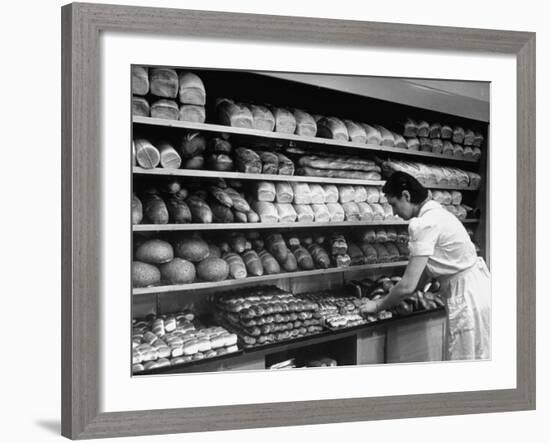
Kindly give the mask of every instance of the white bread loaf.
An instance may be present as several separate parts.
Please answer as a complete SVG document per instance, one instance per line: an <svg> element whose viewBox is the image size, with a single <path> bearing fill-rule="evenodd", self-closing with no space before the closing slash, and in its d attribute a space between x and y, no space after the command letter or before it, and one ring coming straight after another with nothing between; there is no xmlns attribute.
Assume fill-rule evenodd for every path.
<svg viewBox="0 0 550 443"><path fill-rule="evenodd" d="M179 113L179 109L177 103L173 100L164 99L160 99L155 102L151 104L150 113L152 118L157 118L173 120L178 120Z"/></svg>
<svg viewBox="0 0 550 443"><path fill-rule="evenodd" d="M479 148L481 148L482 145L484 140L484 136L480 133L479 132L475 132L474 135L473 146Z"/></svg>
<svg viewBox="0 0 550 443"><path fill-rule="evenodd" d="M255 201L251 203L251 207L259 216L262 223L276 223L279 221L279 217L278 212L276 208L273 203L269 202L259 201Z"/></svg>
<svg viewBox="0 0 550 443"><path fill-rule="evenodd" d="M348 132L349 140L356 143L367 143L367 134L363 126L350 120L343 120L344 123Z"/></svg>
<svg viewBox="0 0 550 443"><path fill-rule="evenodd" d="M149 90L149 75L148 68L141 66L132 65L131 69L132 83L132 94L140 95L144 95L148 94Z"/></svg>
<svg viewBox="0 0 550 443"><path fill-rule="evenodd" d="M350 201L351 202L343 203L342 205L345 215L345 220L351 222L360 220L360 212L357 203Z"/></svg>
<svg viewBox="0 0 550 443"><path fill-rule="evenodd" d="M443 146L442 153L444 155L450 156L453 156L454 148L454 147L453 143L447 140L443 142Z"/></svg>
<svg viewBox="0 0 550 443"><path fill-rule="evenodd" d="M147 117L150 116L150 107L148 101L144 98L143 97L133 96L132 99L132 112L133 116L143 116Z"/></svg>
<svg viewBox="0 0 550 443"><path fill-rule="evenodd" d="M326 205L324 204L312 204L311 207L313 211L314 215L314 221L317 222L325 223L329 222L331 217L328 209Z"/></svg>
<svg viewBox="0 0 550 443"><path fill-rule="evenodd" d="M168 98L176 98L178 93L179 85L178 74L174 69L166 68L150 68L150 90L151 94L161 97Z"/></svg>
<svg viewBox="0 0 550 443"><path fill-rule="evenodd" d="M294 196L294 204L311 204L311 192L308 183L304 183L292 182L291 185L293 190Z"/></svg>
<svg viewBox="0 0 550 443"><path fill-rule="evenodd" d="M464 146L472 146L474 142L475 138L475 136L474 132L470 129L469 129L465 131L464 136L464 140L463 142Z"/></svg>
<svg viewBox="0 0 550 443"><path fill-rule="evenodd" d="M174 147L170 143L166 142L161 142L158 144L158 148L160 155L160 163L163 168L179 169L182 161L180 156Z"/></svg>
<svg viewBox="0 0 550 443"><path fill-rule="evenodd" d="M462 202L462 194L460 191L456 191L456 190L451 192L451 204L456 205L460 205Z"/></svg>
<svg viewBox="0 0 550 443"><path fill-rule="evenodd" d="M252 104L248 106L252 114L252 124L254 129L266 131L270 132L274 131L275 125L275 119L272 113L268 108L264 106Z"/></svg>
<svg viewBox="0 0 550 443"><path fill-rule="evenodd" d="M317 137L319 137L341 141L349 141L349 136L345 124L339 119L335 117L322 117L317 123Z"/></svg>
<svg viewBox="0 0 550 443"><path fill-rule="evenodd" d="M345 220L345 213L343 207L338 203L326 203L326 206L329 212L330 216L330 222L341 222Z"/></svg>
<svg viewBox="0 0 550 443"><path fill-rule="evenodd" d="M473 160L473 150L471 146L465 146L464 149L463 158L466 160Z"/></svg>
<svg viewBox="0 0 550 443"><path fill-rule="evenodd" d="M315 119L309 114L302 110L298 109L294 109L292 110L296 123L295 134L308 137L315 137L317 132L317 125Z"/></svg>
<svg viewBox="0 0 550 443"><path fill-rule="evenodd" d="M462 146L458 144L455 144L453 150L453 157L457 158L458 159L463 159L464 155L464 150Z"/></svg>
<svg viewBox="0 0 550 443"><path fill-rule="evenodd" d="M250 128L251 130L254 126L252 113L244 104L236 103L229 99L218 99L216 105L219 122L224 125L235 127Z"/></svg>
<svg viewBox="0 0 550 443"><path fill-rule="evenodd" d="M290 134L294 134L296 130L296 120L293 114L288 110L284 108L276 107L272 107L271 110L275 120L275 132Z"/></svg>
<svg viewBox="0 0 550 443"><path fill-rule="evenodd" d="M403 126L403 135L406 137L413 138L417 136L418 127L418 123L412 119L411 118L407 118L407 119Z"/></svg>
<svg viewBox="0 0 550 443"><path fill-rule="evenodd" d="M379 203L380 199L380 190L376 187L372 187L368 186L370 187L366 187L367 197L366 202L369 203Z"/></svg>
<svg viewBox="0 0 550 443"><path fill-rule="evenodd" d="M418 124L417 129L417 136L418 138L423 137L428 137L429 135L429 130L430 126L428 122L424 121L420 121Z"/></svg>
<svg viewBox="0 0 550 443"><path fill-rule="evenodd" d="M418 151L420 148L420 143L418 139L419 138L410 138L408 139L407 140L407 149L412 150Z"/></svg>
<svg viewBox="0 0 550 443"><path fill-rule="evenodd" d="M160 154L156 147L151 144L148 140L139 138L141 139L135 139L134 143L136 151L136 160L137 164L143 168L147 169L151 169L157 167L160 162Z"/></svg>
<svg viewBox="0 0 550 443"><path fill-rule="evenodd" d="M202 106L184 104L180 106L178 117L179 121L184 121L200 123L204 123L206 119L206 115L205 108Z"/></svg>
<svg viewBox="0 0 550 443"><path fill-rule="evenodd" d="M476 147L475 146L472 150L472 158L477 161L478 160L481 158L481 152L480 148Z"/></svg>
<svg viewBox="0 0 550 443"><path fill-rule="evenodd" d="M338 185L339 199L339 203L342 203L341 204L354 201L355 197L355 191L353 186L349 185L340 185L339 187Z"/></svg>
<svg viewBox="0 0 550 443"><path fill-rule="evenodd" d="M380 145L382 142L382 136L379 130L376 128L372 126L365 123L361 123L361 125L365 131L367 137L366 144Z"/></svg>
<svg viewBox="0 0 550 443"><path fill-rule="evenodd" d="M442 153L443 149L443 140L439 138L435 138L437 139L432 139L432 152L435 153L439 154Z"/></svg>
<svg viewBox="0 0 550 443"><path fill-rule="evenodd" d="M312 183L314 184L309 184L311 199L311 203L314 204L321 204L325 203L325 196L324 191L321 185L320 184Z"/></svg>
<svg viewBox="0 0 550 443"><path fill-rule="evenodd" d="M292 203L294 198L294 194L292 188L290 184L286 182L277 182L276 187L276 201L279 203Z"/></svg>
<svg viewBox="0 0 550 443"><path fill-rule="evenodd" d="M262 181L256 184L256 190L255 194L256 200L261 201L270 202L274 202L276 197L276 188L273 182Z"/></svg>
<svg viewBox="0 0 550 443"><path fill-rule="evenodd" d="M308 204L294 204L293 206L297 214L297 221L300 222L313 222L314 220L314 214L312 209L310 205Z"/></svg>
<svg viewBox="0 0 550 443"><path fill-rule="evenodd" d="M359 211L359 215L360 221L372 221L374 216L373 210L369 204L365 202L359 202L357 204Z"/></svg>
<svg viewBox="0 0 550 443"><path fill-rule="evenodd" d="M325 204L326 203L336 203L338 202L339 196L338 189L336 185L323 185L324 197Z"/></svg>
<svg viewBox="0 0 550 443"><path fill-rule="evenodd" d="M179 101L184 104L188 104L201 106L205 106L206 102L206 93L204 85L199 76L191 72L180 72L179 77Z"/></svg>
<svg viewBox="0 0 550 443"><path fill-rule="evenodd" d="M292 205L293 204L287 203L274 203L278 213L279 222L284 223L291 223L295 222L297 218L297 214L295 210Z"/></svg>
<svg viewBox="0 0 550 443"><path fill-rule="evenodd" d="M392 134L394 138L394 145L399 148L406 149L408 148L408 146L407 142L403 136L394 132L392 132Z"/></svg>
<svg viewBox="0 0 550 443"><path fill-rule="evenodd" d="M382 206L383 205L381 205L377 203L373 203L375 204L370 204L370 206L373 212L373 221L381 221L385 219L385 212Z"/></svg>
<svg viewBox="0 0 550 443"><path fill-rule="evenodd" d="M363 202L367 201L367 196L368 196L366 187L364 186L354 186L354 200L352 200L356 203Z"/></svg>
<svg viewBox="0 0 550 443"><path fill-rule="evenodd" d="M379 125L373 125L380 133L382 138L381 141L381 145L384 146L392 147L395 145L395 141L392 132L390 131L384 127Z"/></svg>

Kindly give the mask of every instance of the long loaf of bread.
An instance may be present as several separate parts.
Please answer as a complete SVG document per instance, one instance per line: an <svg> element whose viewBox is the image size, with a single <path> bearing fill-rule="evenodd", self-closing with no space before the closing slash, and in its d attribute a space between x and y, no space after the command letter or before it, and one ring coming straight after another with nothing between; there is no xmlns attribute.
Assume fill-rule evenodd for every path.
<svg viewBox="0 0 550 443"><path fill-rule="evenodd" d="M369 172L358 171L348 170L340 170L320 169L312 168L305 166L298 170L299 175L310 176L322 177L341 178L345 178L367 180L381 180L381 174L375 171Z"/></svg>

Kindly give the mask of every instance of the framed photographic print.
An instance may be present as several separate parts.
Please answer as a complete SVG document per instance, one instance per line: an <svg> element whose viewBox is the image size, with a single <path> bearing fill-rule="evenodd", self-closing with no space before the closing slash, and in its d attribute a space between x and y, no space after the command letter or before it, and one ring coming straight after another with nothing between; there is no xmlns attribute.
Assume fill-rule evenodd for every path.
<svg viewBox="0 0 550 443"><path fill-rule="evenodd" d="M535 405L535 71L535 36L531 33L91 4L73 4L63 7L63 338L62 433L69 438L92 438L534 409Z"/></svg>

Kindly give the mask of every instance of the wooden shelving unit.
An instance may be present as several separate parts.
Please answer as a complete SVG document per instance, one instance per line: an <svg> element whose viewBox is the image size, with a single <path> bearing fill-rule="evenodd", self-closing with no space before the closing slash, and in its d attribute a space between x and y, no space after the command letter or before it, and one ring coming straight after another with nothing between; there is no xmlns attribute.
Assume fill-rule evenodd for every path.
<svg viewBox="0 0 550 443"><path fill-rule="evenodd" d="M406 266L407 261L397 261L385 263L371 264L336 268L318 269L304 271L288 272L251 277L240 279L225 280L217 282L196 282L187 284L163 286L156 286L144 288L133 288L133 295L157 294L212 289L235 287L247 284L259 284L270 281L282 279L291 279L303 277L312 277L331 274L338 274L355 271L393 268Z"/></svg>
<svg viewBox="0 0 550 443"><path fill-rule="evenodd" d="M160 232L183 231L204 231L227 230L253 230L286 229L319 228L317 229L340 227L345 227L356 228L373 226L407 226L408 222L401 220L385 220L381 221L357 222L336 222L322 223L318 222L273 223L221 223L201 224L197 223L183 224L149 224L133 225L133 232ZM471 224L478 223L480 219L466 219L462 221L465 224Z"/></svg>
<svg viewBox="0 0 550 443"><path fill-rule="evenodd" d="M472 160L459 159L441 154L422 151L413 151L401 148L359 143L348 141L341 141L316 137L308 137L292 134L288 134L251 129L227 126L205 123L198 123L174 120L168 120L148 117L134 116L133 123L143 125L172 128L205 132L217 134L226 134L244 136L251 138L260 138L264 140L271 140L277 142L292 143L296 145L301 145L305 144L315 147L322 147L329 150L336 150L344 148L381 154L393 154L404 155L421 161L427 159L453 161L461 163L478 164L480 161Z"/></svg>

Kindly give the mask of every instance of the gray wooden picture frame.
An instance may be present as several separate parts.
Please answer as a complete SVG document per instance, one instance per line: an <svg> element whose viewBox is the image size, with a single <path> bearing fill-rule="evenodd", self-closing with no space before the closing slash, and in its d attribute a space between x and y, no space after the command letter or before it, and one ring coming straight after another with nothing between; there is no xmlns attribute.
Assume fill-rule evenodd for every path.
<svg viewBox="0 0 550 443"><path fill-rule="evenodd" d="M306 18L77 3L62 7L62 375L62 435L76 439L345 422L398 418L524 410L535 409L535 33ZM327 44L351 47L372 46L510 54L517 58L517 389L276 403L155 410L104 412L99 410L99 367L100 215L101 162L99 144L99 77L100 57L99 36L102 31L163 34L268 41Z"/></svg>

